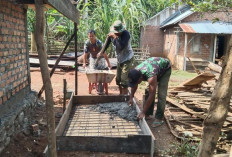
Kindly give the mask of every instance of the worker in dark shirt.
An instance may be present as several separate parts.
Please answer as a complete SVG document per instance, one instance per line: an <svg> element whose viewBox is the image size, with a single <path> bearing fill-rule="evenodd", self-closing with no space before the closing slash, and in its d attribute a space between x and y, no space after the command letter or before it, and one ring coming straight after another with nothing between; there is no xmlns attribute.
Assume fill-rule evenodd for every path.
<svg viewBox="0 0 232 157"><path fill-rule="evenodd" d="M129 72L128 77L129 81L129 85L131 88L131 93L129 103L130 105L134 104L132 100L137 89L139 84L143 81L147 81L149 85L148 86L148 97L144 104L143 111L142 111L138 114L138 118L141 119L147 114L147 112L153 113L154 107L153 103L155 98L156 91L157 85L158 87L158 101L157 108L155 116L155 120L153 122L152 126L155 127L159 126L164 123L163 122L164 114L166 103L166 99L168 87L168 84L171 73L171 66L170 62L167 58L157 57L151 57L146 60L137 66Z"/></svg>
<svg viewBox="0 0 232 157"><path fill-rule="evenodd" d="M115 48L117 60L118 61L117 68L116 84L119 86L120 94L125 95L129 94L128 93L128 73L131 68L132 68L133 64L133 58L134 54L131 45L131 41L130 34L125 28L125 27L120 20L118 20L114 22L110 29L110 34L109 32L108 37L110 37L110 41L109 39L106 46L106 50L109 46L111 42Z"/></svg>
<svg viewBox="0 0 232 157"><path fill-rule="evenodd" d="M102 42L98 39L96 37L96 32L94 30L90 30L88 33L88 40L85 41L84 48L84 54L83 67L86 67L87 60L87 56L88 54L90 55L89 60L89 68L92 69L98 70L102 70L106 68L105 61L107 62L109 70L111 67L111 66L108 58L106 53L104 53L103 57L102 55L97 63L97 55L100 51L102 48Z"/></svg>

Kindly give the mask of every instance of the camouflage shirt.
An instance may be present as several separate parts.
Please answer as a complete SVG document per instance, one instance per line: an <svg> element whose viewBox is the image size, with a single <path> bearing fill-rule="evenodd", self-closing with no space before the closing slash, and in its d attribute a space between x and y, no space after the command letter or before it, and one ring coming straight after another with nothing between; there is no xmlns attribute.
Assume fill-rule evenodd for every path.
<svg viewBox="0 0 232 157"><path fill-rule="evenodd" d="M98 53L99 53L102 48L102 44L103 45L101 41L97 39L96 38L96 43L94 44L91 43L90 40L85 41L84 48L84 52L86 53L90 53L90 55L92 58L96 58Z"/></svg>
<svg viewBox="0 0 232 157"><path fill-rule="evenodd" d="M140 71L141 71L142 74L145 80L147 80L152 77L156 75L157 75L157 79L159 80L165 72L169 69L170 69L171 65L169 60L165 58L157 57L153 57L149 58L134 68L136 69Z"/></svg>

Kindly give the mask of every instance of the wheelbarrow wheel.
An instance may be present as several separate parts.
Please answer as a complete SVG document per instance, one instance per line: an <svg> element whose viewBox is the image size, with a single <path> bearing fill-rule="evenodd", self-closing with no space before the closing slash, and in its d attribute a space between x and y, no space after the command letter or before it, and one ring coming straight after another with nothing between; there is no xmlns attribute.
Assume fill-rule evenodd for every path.
<svg viewBox="0 0 232 157"><path fill-rule="evenodd" d="M103 92L104 88L102 83L98 83L98 94L103 94Z"/></svg>

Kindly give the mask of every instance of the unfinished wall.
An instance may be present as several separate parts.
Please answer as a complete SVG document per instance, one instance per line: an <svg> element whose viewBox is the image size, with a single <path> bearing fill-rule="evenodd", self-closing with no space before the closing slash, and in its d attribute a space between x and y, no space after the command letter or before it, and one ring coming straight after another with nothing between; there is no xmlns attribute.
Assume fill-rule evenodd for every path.
<svg viewBox="0 0 232 157"><path fill-rule="evenodd" d="M163 43L164 39L163 32L159 27L160 26L151 26L147 25L149 26L145 26L145 28L142 28L141 33L140 43L140 47L144 47L144 48L148 46L149 48L150 53L152 57L164 56L163 55Z"/></svg>
<svg viewBox="0 0 232 157"><path fill-rule="evenodd" d="M28 121L27 114L32 108L36 103L35 93L31 93L30 84L30 80L29 61L27 43L27 29L26 14L26 10L23 6L18 4L13 0L0 0L0 154L4 148L10 141L10 137L15 133L24 129L28 126Z"/></svg>

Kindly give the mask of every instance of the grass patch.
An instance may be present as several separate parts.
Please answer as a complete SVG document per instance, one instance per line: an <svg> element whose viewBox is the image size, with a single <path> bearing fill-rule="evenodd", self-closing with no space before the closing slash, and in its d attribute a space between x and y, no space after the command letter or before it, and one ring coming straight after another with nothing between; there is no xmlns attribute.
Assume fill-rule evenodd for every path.
<svg viewBox="0 0 232 157"><path fill-rule="evenodd" d="M171 76L169 82L169 86L176 86L186 81L187 80L191 79L197 76L197 74L195 73L191 73L186 71L178 70L172 70Z"/></svg>
<svg viewBox="0 0 232 157"><path fill-rule="evenodd" d="M191 79L197 76L197 74L196 73L192 73L180 70L172 70L171 76L169 82L169 86L176 86L186 81L187 80ZM145 90L148 84L146 81L144 81L140 83L138 87L138 90L143 91Z"/></svg>

